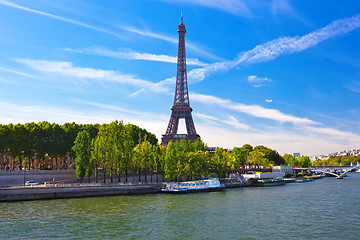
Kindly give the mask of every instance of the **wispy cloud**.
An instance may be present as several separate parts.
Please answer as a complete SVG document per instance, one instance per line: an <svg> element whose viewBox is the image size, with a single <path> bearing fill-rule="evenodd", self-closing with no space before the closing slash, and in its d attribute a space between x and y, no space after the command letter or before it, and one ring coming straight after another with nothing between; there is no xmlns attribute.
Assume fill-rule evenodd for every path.
<svg viewBox="0 0 360 240"><path fill-rule="evenodd" d="M85 79L89 79L101 81L106 81L129 85L143 88L144 87L148 88L155 92L169 91L165 86L159 85L155 83L138 78L134 76L113 71L107 70L98 69L81 67L74 67L72 62L58 61L39 60L27 59L19 59L15 61L17 61L24 64L32 69L43 73L50 74L56 74L67 77L72 78Z"/></svg>
<svg viewBox="0 0 360 240"><path fill-rule="evenodd" d="M272 15L276 15L280 13L286 13L295 14L295 12L291 6L288 0L272 0L270 4L270 7Z"/></svg>
<svg viewBox="0 0 360 240"><path fill-rule="evenodd" d="M250 75L249 77L248 75L248 80L251 85L252 83L252 86L256 88L264 86L266 82L271 82L272 80L266 77L259 77L255 75Z"/></svg>
<svg viewBox="0 0 360 240"><path fill-rule="evenodd" d="M142 53L134 51L129 49L125 49L116 51L114 51L110 49L102 47L88 47L90 48L78 49L65 48L66 51L84 54L96 55L109 57L122 59L139 60L154 61L172 63L177 63L177 58L178 57L161 54L160 55L148 53ZM204 66L208 65L202 62L201 62L196 58L189 58L186 60L188 65L200 66Z"/></svg>
<svg viewBox="0 0 360 240"><path fill-rule="evenodd" d="M38 78L30 74L18 71L18 70L11 69L3 67L0 66L0 71L2 71L10 73L21 76L29 78L37 79L35 78Z"/></svg>
<svg viewBox="0 0 360 240"><path fill-rule="evenodd" d="M108 123L117 119L122 120L126 123L130 122L144 128L148 129L159 137L165 131L164 126L166 126L168 116L156 114L140 112L129 110L115 106L88 101L78 100L74 100L71 108L58 107L54 106L31 104L32 103L24 104L11 103L0 99L0 113L1 111L0 122L3 124L47 121L61 124L66 122L87 123ZM83 106L85 104L93 107L89 110L85 110ZM80 108L75 104L80 103Z"/></svg>
<svg viewBox="0 0 360 240"><path fill-rule="evenodd" d="M153 119L160 120L158 119L167 120L168 116L163 115L156 113L152 113L141 111L136 111L132 109L128 109L113 105L109 104L107 104L91 101L84 100L78 99L74 99L71 101L78 103L91 106L100 109L106 110L119 112L131 114L132 115L144 117L148 119Z"/></svg>
<svg viewBox="0 0 360 240"><path fill-rule="evenodd" d="M188 4L202 6L210 8L216 9L230 13L236 15L249 16L253 15L252 14L250 10L244 2L240 0L161 0L166 2L175 3Z"/></svg>
<svg viewBox="0 0 360 240"><path fill-rule="evenodd" d="M10 2L6 0L0 0L0 4L10 7L36 14L42 15L51 18L55 19L72 24L83 27L114 36L121 39L124 39L124 35L107 29L95 26L75 20L68 18L49 13L42 11L37 10L23 6ZM146 30L144 30L130 26L126 25L116 25L116 27L125 31L136 34L169 42L174 44L178 44L178 37L171 37L164 34L161 34ZM203 50L198 46L192 43L188 42L187 47L193 51L203 56L218 60L221 59L220 57L210 53L209 51Z"/></svg>
<svg viewBox="0 0 360 240"><path fill-rule="evenodd" d="M352 81L350 82L349 82L345 84L345 88L349 90L350 91L358 93L360 93L360 81Z"/></svg>
<svg viewBox="0 0 360 240"><path fill-rule="evenodd" d="M51 18L55 19L72 24L90 29L112 35L118 38L122 39L124 38L122 35L112 31L102 28L91 25L75 20L68 18L41 11L26 7L10 2L6 0L0 0L0 4L15 8L21 10L36 14L42 15Z"/></svg>
<svg viewBox="0 0 360 240"><path fill-rule="evenodd" d="M352 133L353 132L342 131L332 128L321 127L306 126L305 129L312 132L329 136L336 137L341 139L348 138L352 138L354 139L359 138L359 135Z"/></svg>
<svg viewBox="0 0 360 240"><path fill-rule="evenodd" d="M44 121L48 121L60 123L68 122L91 123L102 123L114 120L114 116L109 117L104 114L96 116L96 114L89 112L84 111L80 112L69 109L41 105L31 104L21 104L11 103L0 100L0 110L2 114L0 118L1 123L21 123L35 121L33 122Z"/></svg>
<svg viewBox="0 0 360 240"><path fill-rule="evenodd" d="M222 124L226 124L233 127L237 129L247 130L251 127L249 125L241 123L233 116L229 115L227 119L221 119L214 116L210 116L205 114L199 113L195 113L194 115L201 118L213 121L218 122Z"/></svg>
<svg viewBox="0 0 360 240"><path fill-rule="evenodd" d="M125 25L115 25L119 28L128 32L135 33L135 34L144 36L156 39L159 39L168 42L172 43L177 44L178 40L177 38L164 35L165 34L160 34L146 30L136 28L131 26Z"/></svg>
<svg viewBox="0 0 360 240"><path fill-rule="evenodd" d="M315 46L321 42L333 37L347 33L352 31L360 27L360 14L352 17L338 20L334 21L328 25L322 28L303 36L289 37L282 37L257 46L253 49L240 54L238 57L236 62L237 64L245 62L251 63L254 62L262 62L271 60L276 58L281 55L287 54L291 54L296 52L300 52L307 49Z"/></svg>
<svg viewBox="0 0 360 240"><path fill-rule="evenodd" d="M198 102L210 104L215 104L225 109L228 109L246 114L254 117L272 120L280 123L284 123L288 122L297 125L312 125L317 123L309 119L297 117L292 115L283 113L276 109L271 109L262 107L258 105L244 105L246 104L232 102L231 100L219 98L219 97L208 95L193 93L191 93L191 99Z"/></svg>
<svg viewBox="0 0 360 240"><path fill-rule="evenodd" d="M162 40L170 43L177 44L178 44L178 37L172 37L164 34L156 33L152 31L137 28L132 26L124 25L116 25L119 29L139 35L151 38ZM193 52L212 59L217 59L217 60L221 59L220 57L213 54L206 50L201 49L200 47L195 44L188 41L187 40L186 47L189 49Z"/></svg>
<svg viewBox="0 0 360 240"><path fill-rule="evenodd" d="M285 149L291 149L304 152L306 154L312 153L313 154L318 153L318 149L330 149L342 149L342 147L357 146L360 139L360 135L351 132L339 130L335 128L321 126L322 124L309 119L287 114L275 109L264 108L258 105L247 105L239 103L213 96L191 93L191 100L212 106L212 108L217 107L222 109L229 110L228 115L232 111L245 114L250 116L274 121L273 124L269 121L264 125L258 124L257 127L253 126L246 128L247 124L241 125L235 130L237 124L239 123L234 116L229 115L229 119L222 119L214 115L196 114L194 116L210 120L205 123L209 129L202 131L200 130L206 125L197 126L199 134L201 133L203 138L206 138L209 144L216 144L221 141L224 147L229 147L236 142L238 143L263 144L280 150ZM226 130L223 126L219 127L218 124L211 124L211 122L222 122L220 123L231 125L234 129L230 130ZM211 136L214 134L207 134L210 128L212 133L217 132L216 136ZM292 125L284 124L282 123L292 123ZM231 140L227 139L231 135Z"/></svg>
<svg viewBox="0 0 360 240"><path fill-rule="evenodd" d="M210 64L203 68L195 69L189 72L188 76L190 81L200 81L204 80L206 76L221 71L227 71L236 67L241 64L251 64L259 62L264 62L272 60L282 55L291 54L302 51L315 46L321 42L333 37L348 33L356 29L360 28L360 15L355 15L355 16L334 21L322 28L303 36L287 37L282 37L257 46L250 50L240 53L236 59Z"/></svg>

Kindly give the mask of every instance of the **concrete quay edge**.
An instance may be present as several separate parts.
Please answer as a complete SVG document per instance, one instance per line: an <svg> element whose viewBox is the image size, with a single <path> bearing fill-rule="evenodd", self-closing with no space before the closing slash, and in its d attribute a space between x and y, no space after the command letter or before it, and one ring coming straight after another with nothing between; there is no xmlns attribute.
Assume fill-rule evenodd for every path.
<svg viewBox="0 0 360 240"><path fill-rule="evenodd" d="M45 187L23 188L4 188L0 189L0 202L10 202L23 201L42 200L62 199L71 198L96 197L109 196L113 196L130 195L141 194L160 193L162 185L160 184L154 184L152 185L122 186L92 186L70 187Z"/></svg>

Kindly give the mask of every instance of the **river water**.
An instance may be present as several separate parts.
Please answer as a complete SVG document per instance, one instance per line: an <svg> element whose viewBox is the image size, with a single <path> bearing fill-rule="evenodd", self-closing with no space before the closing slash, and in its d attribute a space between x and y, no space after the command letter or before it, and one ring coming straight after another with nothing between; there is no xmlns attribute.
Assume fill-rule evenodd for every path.
<svg viewBox="0 0 360 240"><path fill-rule="evenodd" d="M161 194L130 196L88 198L8 203L0 203L0 239L151 239L302 239L360 239L360 173L349 173L347 177L341 180L333 178L327 178L305 183L292 183L282 186L257 188L253 187L230 189L220 192L174 195Z"/></svg>

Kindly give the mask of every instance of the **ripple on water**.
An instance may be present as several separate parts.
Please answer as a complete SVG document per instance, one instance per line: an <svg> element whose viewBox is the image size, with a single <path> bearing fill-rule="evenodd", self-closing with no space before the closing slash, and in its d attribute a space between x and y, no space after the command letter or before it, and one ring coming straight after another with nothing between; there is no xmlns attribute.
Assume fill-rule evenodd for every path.
<svg viewBox="0 0 360 240"><path fill-rule="evenodd" d="M198 194L174 195L163 194L75 199L10 203L0 203L0 239L40 239L68 238L75 239L92 238L163 239L222 239L226 238L243 239L342 239L345 232L348 237L358 235L360 218L359 214L360 210L359 200L360 196L360 174L350 172L349 177L339 180L332 178L327 178L307 183L294 183L283 186L264 188L246 188L230 189L223 192L218 192Z"/></svg>

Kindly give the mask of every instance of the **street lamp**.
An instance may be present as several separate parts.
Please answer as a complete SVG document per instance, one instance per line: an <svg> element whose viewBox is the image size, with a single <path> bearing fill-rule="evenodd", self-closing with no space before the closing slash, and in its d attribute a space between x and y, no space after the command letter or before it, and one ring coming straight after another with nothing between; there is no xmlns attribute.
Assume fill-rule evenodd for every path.
<svg viewBox="0 0 360 240"><path fill-rule="evenodd" d="M24 161L23 175L24 175L23 184L25 187L25 182L26 168L26 161Z"/></svg>

